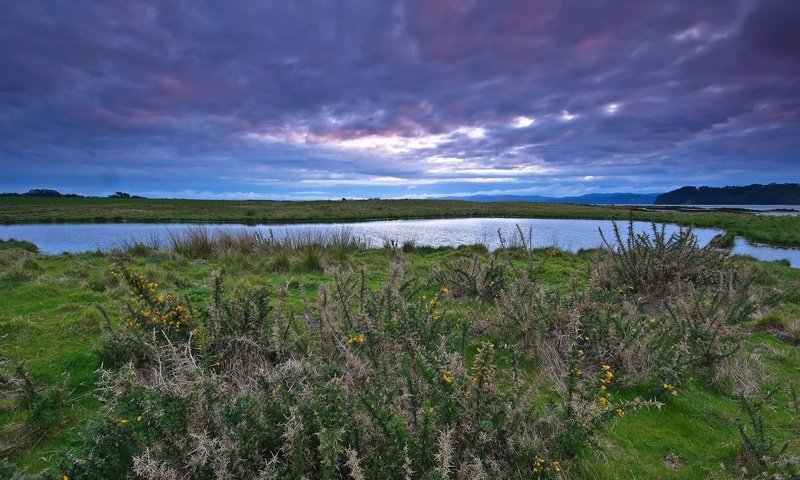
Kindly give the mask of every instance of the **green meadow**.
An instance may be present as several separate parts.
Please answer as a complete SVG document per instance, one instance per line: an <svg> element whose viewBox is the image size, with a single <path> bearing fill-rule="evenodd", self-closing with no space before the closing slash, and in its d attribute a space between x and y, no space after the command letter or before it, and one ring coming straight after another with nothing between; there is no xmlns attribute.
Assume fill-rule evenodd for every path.
<svg viewBox="0 0 800 480"><path fill-rule="evenodd" d="M667 478L798 478L800 447L800 271L783 262L765 263L697 244L689 231L669 237L657 227L614 250L569 251L530 248L530 232L520 231L495 253L480 245L437 249L389 242L381 249L368 249L356 239L341 237L296 238L280 243L253 234L205 235L198 229L161 250L135 243L125 250L44 256L27 242L2 241L0 251L0 478ZM322 211L328 221L378 218L382 208L406 217L498 215L657 219L724 228L737 235L757 231L759 217L725 214L651 213L601 207L440 202L305 202L288 211L267 202L114 201L114 210L96 209L98 200L76 199L74 209L54 201L3 203L1 221L176 221L303 221ZM797 243L797 229L782 231L786 218L770 218L775 228L760 232L779 243Z"/></svg>

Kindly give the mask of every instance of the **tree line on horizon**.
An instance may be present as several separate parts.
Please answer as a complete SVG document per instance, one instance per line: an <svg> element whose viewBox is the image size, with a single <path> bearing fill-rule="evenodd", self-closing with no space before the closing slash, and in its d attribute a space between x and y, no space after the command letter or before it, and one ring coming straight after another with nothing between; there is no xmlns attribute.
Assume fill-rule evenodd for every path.
<svg viewBox="0 0 800 480"><path fill-rule="evenodd" d="M756 184L745 186L712 187L704 186L699 187L687 186L660 195L655 199L655 204L664 205L757 205L800 205L800 184L794 183L779 184L771 183L767 185Z"/></svg>

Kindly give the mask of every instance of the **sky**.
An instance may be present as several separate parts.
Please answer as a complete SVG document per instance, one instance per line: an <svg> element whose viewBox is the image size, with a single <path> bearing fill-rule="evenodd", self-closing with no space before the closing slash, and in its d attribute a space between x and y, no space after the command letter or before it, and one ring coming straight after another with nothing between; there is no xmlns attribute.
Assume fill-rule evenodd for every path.
<svg viewBox="0 0 800 480"><path fill-rule="evenodd" d="M460 197L470 195L532 195L561 196L615 192L655 193L689 185L717 186L800 181L800 0L657 1L653 0L280 0L192 1L0 0L0 192L22 192L34 188L53 188L65 193L104 195L119 191L151 197L243 199L394 198Z"/></svg>

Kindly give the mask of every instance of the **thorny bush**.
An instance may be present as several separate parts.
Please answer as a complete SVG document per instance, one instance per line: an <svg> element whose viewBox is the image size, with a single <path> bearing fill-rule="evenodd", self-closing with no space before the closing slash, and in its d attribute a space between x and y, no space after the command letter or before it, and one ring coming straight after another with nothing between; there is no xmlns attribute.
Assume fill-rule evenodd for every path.
<svg viewBox="0 0 800 480"><path fill-rule="evenodd" d="M553 388L543 375L524 374L519 361L503 362L502 355L516 355L491 343L464 339L471 319L457 318L442 305L448 289L416 278L406 279L401 264L393 263L386 284L370 289L365 273L330 271L334 278L331 287L321 287L315 301L301 298L302 308L286 303L286 290L268 294L264 289L226 296L222 275L213 277L211 305L203 315L192 311L187 334L166 322L146 324L157 333L148 337L155 356L148 362L104 373L100 392L107 414L91 428L79 450L62 465L69 478L356 478L555 478L570 470L572 459L602 431L601 426L651 402L615 400L610 389L614 376L611 365L582 366L582 353L575 337L567 338L570 365ZM125 329L141 329L140 310L130 309ZM124 280L138 282L138 276L129 273Z"/></svg>

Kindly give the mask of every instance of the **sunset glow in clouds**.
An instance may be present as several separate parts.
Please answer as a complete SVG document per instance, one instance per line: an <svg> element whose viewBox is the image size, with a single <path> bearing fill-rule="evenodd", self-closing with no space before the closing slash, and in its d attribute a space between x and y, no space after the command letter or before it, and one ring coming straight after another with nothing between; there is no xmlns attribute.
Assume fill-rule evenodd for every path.
<svg viewBox="0 0 800 480"><path fill-rule="evenodd" d="M239 1L235 2L3 1L0 22L0 192L52 187L64 192L104 195L119 190L147 196L274 199L461 196L473 194L562 195L615 191L658 192L689 184L723 185L800 181L800 2L793 0L727 0L714 2L570 1L515 0L507 1Z"/></svg>

